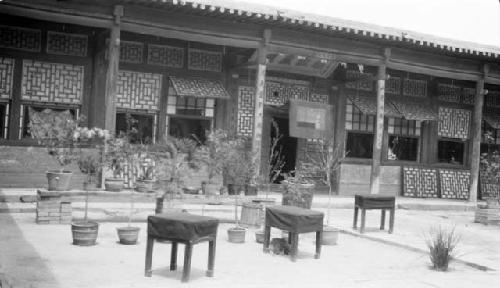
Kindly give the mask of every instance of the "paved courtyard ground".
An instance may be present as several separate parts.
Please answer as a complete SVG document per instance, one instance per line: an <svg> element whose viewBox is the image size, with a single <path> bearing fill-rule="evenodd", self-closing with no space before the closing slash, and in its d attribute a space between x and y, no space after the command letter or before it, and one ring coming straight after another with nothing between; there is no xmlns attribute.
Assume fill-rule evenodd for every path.
<svg viewBox="0 0 500 288"><path fill-rule="evenodd" d="M181 245L178 262L180 267L176 272L169 271L170 244L155 244L153 263L153 276L149 278L143 277L146 235L146 225L142 222L133 224L141 227L140 244L133 246L124 246L117 243L116 229L125 223L101 222L99 230L98 245L91 247L79 247L71 244L70 225L38 225L34 223L34 213L0 213L0 272L12 287L223 287L494 287L500 282L500 227L473 223L473 211L430 211L397 209L395 230L393 235L378 229L379 212L367 212L367 232L360 237L358 232L352 230L352 209L337 208L331 214L331 224L342 229L338 246L323 246L321 259L314 259L314 234L303 234L300 239L298 260L294 264L285 256L277 256L263 253L261 244L255 242L254 229L248 229L245 244L235 244L227 242L227 229L235 224L223 224L219 226L214 279L205 277L208 250L206 242L194 247L191 281L186 284L180 282L183 250ZM424 239L430 227L454 227L462 237L458 251L458 262L453 262L449 272L438 272L431 270ZM274 236L279 238L279 231L273 229ZM220 214L220 210L214 210L213 216ZM323 211L323 206L315 208Z"/></svg>

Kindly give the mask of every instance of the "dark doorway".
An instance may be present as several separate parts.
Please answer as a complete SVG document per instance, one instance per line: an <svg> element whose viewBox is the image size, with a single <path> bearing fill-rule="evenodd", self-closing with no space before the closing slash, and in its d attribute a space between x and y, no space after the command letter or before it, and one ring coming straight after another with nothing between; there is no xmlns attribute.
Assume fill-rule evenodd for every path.
<svg viewBox="0 0 500 288"><path fill-rule="evenodd" d="M287 118L283 118L273 117L273 119L276 123L279 129L279 133L284 136L279 140L277 147L282 147L282 152L283 158L285 163L282 169L282 173L287 173L292 172L295 168L296 162L297 142L297 138L289 136L289 121ZM271 139L276 138L275 130L271 128ZM274 183L280 183L284 177L280 175Z"/></svg>
<svg viewBox="0 0 500 288"><path fill-rule="evenodd" d="M169 135L178 138L189 138L201 143L202 144L205 142L206 138L205 132L210 129L210 120L196 119L185 118L177 117L170 117L169 122Z"/></svg>

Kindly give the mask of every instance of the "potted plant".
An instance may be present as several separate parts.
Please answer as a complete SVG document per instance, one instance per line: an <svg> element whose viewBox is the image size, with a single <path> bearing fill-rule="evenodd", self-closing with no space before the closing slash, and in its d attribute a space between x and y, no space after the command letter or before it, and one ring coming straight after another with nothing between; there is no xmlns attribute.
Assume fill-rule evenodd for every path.
<svg viewBox="0 0 500 288"><path fill-rule="evenodd" d="M119 242L124 245L134 245L137 243L138 237L140 231L140 227L132 226L131 225L133 215L134 211L134 206L135 202L134 191L130 191L130 207L128 215L128 219L127 226L125 227L117 227L117 233L119 238Z"/></svg>
<svg viewBox="0 0 500 288"><path fill-rule="evenodd" d="M238 202L239 194L235 194L235 220L236 226L228 228L227 233L228 231L228 241L232 243L245 243L246 228L242 227L239 225L238 214Z"/></svg>
<svg viewBox="0 0 500 288"><path fill-rule="evenodd" d="M110 139L106 143L105 152L106 166L110 169L112 173L112 177L106 177L104 183L106 191L118 192L122 190L124 186L124 178L125 168L127 165L127 159L129 158L127 154L130 150L128 146L131 145L128 140L128 138L123 136L115 137Z"/></svg>
<svg viewBox="0 0 500 288"><path fill-rule="evenodd" d="M31 108L29 109L30 117L29 128L32 137L36 139L38 143L46 146L48 153L55 159L60 166L59 170L48 170L46 173L48 181L48 191L61 191L68 190L72 173L64 168L75 160L73 135L78 127L77 122L72 116L69 111L57 112L50 109L46 109L40 112Z"/></svg>
<svg viewBox="0 0 500 288"><path fill-rule="evenodd" d="M86 175L84 185L83 185L85 192L85 202L84 221L73 221L71 224L72 236L74 245L87 246L95 245L98 234L98 223L94 221L88 221L88 210L89 190L96 190L96 185L95 176L100 172L102 165L100 155L92 154L86 154L82 152L77 162L80 171Z"/></svg>
<svg viewBox="0 0 500 288"><path fill-rule="evenodd" d="M224 167L224 175L226 179L228 191L229 195L238 195L242 191L244 191L245 195L256 195L256 185L253 185L252 178L254 174L254 165L252 165L252 158L250 152L245 147L246 140L243 138L236 138L227 144L226 155L226 161Z"/></svg>
<svg viewBox="0 0 500 288"><path fill-rule="evenodd" d="M203 165L207 169L208 175L208 180L202 188L205 195L215 195L219 194L221 184L214 183L217 176L221 176L228 160L228 152L232 146L236 145L237 142L242 140L235 139L231 139L226 131L219 129L209 132L205 144L200 146L195 155L197 162Z"/></svg>
<svg viewBox="0 0 500 288"><path fill-rule="evenodd" d="M166 138L153 146L150 153L153 153L155 160L159 186L161 191L157 194L155 214L161 214L163 210L163 204L166 199L170 203L171 203L175 195L182 193L184 185L184 179L191 174L191 166L196 165L190 159L193 151L191 147L196 147L194 141L189 139L176 139L178 138L168 139Z"/></svg>
<svg viewBox="0 0 500 288"><path fill-rule="evenodd" d="M338 239L339 229L330 226L330 217L333 192L332 185L333 187L333 178L341 163L341 161L346 157L341 145L334 146L335 144L333 136L328 138L321 138L317 140L317 148L314 153L308 152L306 155L308 170L316 175L320 175L320 180L329 188L327 211L326 224L323 228L323 233L322 244L327 245L335 245Z"/></svg>
<svg viewBox="0 0 500 288"><path fill-rule="evenodd" d="M306 169L304 165L297 169L291 173L282 174L285 178L282 182L283 192L282 201L282 205L287 205L310 209L312 205L313 194L313 190L315 186L314 182L306 177Z"/></svg>
<svg viewBox="0 0 500 288"><path fill-rule="evenodd" d="M155 169L153 160L147 156L141 155L143 156L139 156L139 163L136 164L136 170L134 171L139 171L138 175L135 182L135 190L139 192L148 192L153 191L153 187L156 181L154 177L155 175Z"/></svg>

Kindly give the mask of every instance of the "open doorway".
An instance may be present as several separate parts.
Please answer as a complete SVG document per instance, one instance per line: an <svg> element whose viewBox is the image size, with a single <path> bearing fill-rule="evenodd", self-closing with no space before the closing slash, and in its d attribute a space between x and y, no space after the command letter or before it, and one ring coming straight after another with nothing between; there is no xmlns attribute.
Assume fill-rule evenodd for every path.
<svg viewBox="0 0 500 288"><path fill-rule="evenodd" d="M273 119L276 123L279 129L279 132L282 136L278 142L277 147L282 147L282 154L284 162L284 165L282 169L282 173L288 173L295 170L296 161L297 145L297 138L289 136L289 121L287 118L273 117ZM276 138L276 130L271 128L271 139ZM279 183L285 178L281 174L275 181L275 183ZM272 126L272 123L268 124Z"/></svg>
<svg viewBox="0 0 500 288"><path fill-rule="evenodd" d="M175 117L169 117L169 135L178 138L188 138L194 140L203 144L206 139L206 131L210 129L210 120L200 119L187 118Z"/></svg>

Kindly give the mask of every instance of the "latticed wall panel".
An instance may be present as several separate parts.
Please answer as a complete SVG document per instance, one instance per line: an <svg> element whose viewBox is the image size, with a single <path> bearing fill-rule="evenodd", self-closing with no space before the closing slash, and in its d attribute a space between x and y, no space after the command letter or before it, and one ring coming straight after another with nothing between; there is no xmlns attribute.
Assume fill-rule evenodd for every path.
<svg viewBox="0 0 500 288"><path fill-rule="evenodd" d="M388 95L389 94L399 95L401 91L401 79L398 77L390 77L387 81L386 79L385 87L385 91Z"/></svg>
<svg viewBox="0 0 500 288"><path fill-rule="evenodd" d="M47 53L52 54L63 55L80 56L84 57L87 55L88 39L87 35L65 33L52 31L48 31L47 36Z"/></svg>
<svg viewBox="0 0 500 288"><path fill-rule="evenodd" d="M470 105L474 105L475 103L476 88L463 88L462 91L461 95L461 99L462 103Z"/></svg>
<svg viewBox="0 0 500 288"><path fill-rule="evenodd" d="M410 197L432 198L436 198L439 196L438 191L438 185L437 170L433 169L418 167L413 167L409 166L407 167L403 167L403 195Z"/></svg>
<svg viewBox="0 0 500 288"><path fill-rule="evenodd" d="M16 27L0 25L0 47L22 50L35 52L39 52L41 49L41 30Z"/></svg>
<svg viewBox="0 0 500 288"><path fill-rule="evenodd" d="M356 70L347 70L346 74L347 82L345 86L345 88L350 89L356 89L364 91L373 91L373 74L369 73L362 73ZM357 80L361 78L365 78L362 80Z"/></svg>
<svg viewBox="0 0 500 288"><path fill-rule="evenodd" d="M310 101L310 85L308 81L295 80L273 77L267 77L265 85L265 96L264 103L271 105L283 105L287 103L291 99L296 99L306 101Z"/></svg>
<svg viewBox="0 0 500 288"><path fill-rule="evenodd" d="M148 55L147 60L148 64L152 65L156 65L177 68L182 68L184 64L184 48L162 45L148 44Z"/></svg>
<svg viewBox="0 0 500 288"><path fill-rule="evenodd" d="M457 109L445 107L439 107L438 135L441 137L457 138L462 139L467 139L469 136L469 130L471 115L471 111L463 109Z"/></svg>
<svg viewBox="0 0 500 288"><path fill-rule="evenodd" d="M25 100L43 102L52 102L70 104L80 104L83 95L84 67L77 65L44 62L29 60L23 60L22 83L22 99Z"/></svg>
<svg viewBox="0 0 500 288"><path fill-rule="evenodd" d="M403 96L422 97L427 97L427 81L425 80L411 79L404 79L403 84Z"/></svg>
<svg viewBox="0 0 500 288"><path fill-rule="evenodd" d="M189 48L188 51L188 69L193 70L207 71L218 72L222 71L222 53L204 50Z"/></svg>
<svg viewBox="0 0 500 288"><path fill-rule="evenodd" d="M238 86L238 100L237 125L237 134L243 136L247 136L251 137L253 133L254 106L254 96L255 91L253 87L243 86Z"/></svg>
<svg viewBox="0 0 500 288"><path fill-rule="evenodd" d="M459 103L460 101L461 92L461 88L458 86L450 84L439 83L437 89L438 87L438 99L442 101L448 102Z"/></svg>
<svg viewBox="0 0 500 288"><path fill-rule="evenodd" d="M0 99L8 99L12 98L12 92L13 74L15 62L15 60L11 58L8 58L0 57Z"/></svg>
<svg viewBox="0 0 500 288"><path fill-rule="evenodd" d="M162 75L160 74L147 73L127 71L120 70L118 74L117 89L117 107L121 108L151 110L158 110L162 84Z"/></svg>
<svg viewBox="0 0 500 288"><path fill-rule="evenodd" d="M329 96L326 94L311 93L309 98L309 102L313 102L320 103L329 104Z"/></svg>
<svg viewBox="0 0 500 288"><path fill-rule="evenodd" d="M454 199L469 199L469 194L470 172L462 170L441 169L439 170L440 178L440 182L441 198Z"/></svg>

